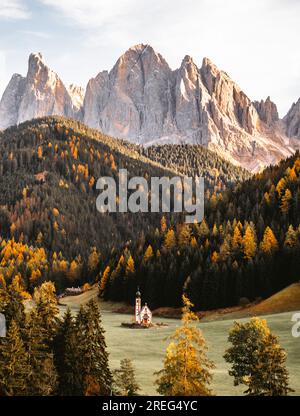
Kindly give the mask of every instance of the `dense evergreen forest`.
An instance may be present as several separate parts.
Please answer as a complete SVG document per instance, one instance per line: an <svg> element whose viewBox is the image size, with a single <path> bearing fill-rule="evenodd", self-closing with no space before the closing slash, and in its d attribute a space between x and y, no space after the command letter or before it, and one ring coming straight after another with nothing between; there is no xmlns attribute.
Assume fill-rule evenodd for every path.
<svg viewBox="0 0 300 416"><path fill-rule="evenodd" d="M141 176L148 178L155 176L174 176L176 173L147 158L140 147L101 134L76 121L58 117L48 117L23 123L17 127L10 128L0 134L0 234L1 238L0 255L1 264L0 277L3 281L10 281L15 277L21 280L25 290L29 290L49 278L55 281L59 292L69 285L81 284L88 281L92 283L109 255L123 246L125 242L135 241L137 235L154 232L159 225L161 214L98 214L95 202L99 192L94 187L99 176L113 176L118 183L118 169L126 168L130 176ZM217 184L220 188L232 182L233 176L229 174L219 179ZM206 175L207 187L211 186L210 172ZM235 173L237 168L231 167ZM217 164L222 165L221 159Z"/></svg>
<svg viewBox="0 0 300 416"><path fill-rule="evenodd" d="M300 159L299 154L253 177L244 170L232 165L201 146L155 146L145 149L101 134L76 121L58 117L48 117L27 122L0 133L0 286L18 285L23 297L29 297L34 288L46 280L54 280L58 294L67 286L98 282L100 296L110 300L132 302L137 285L152 308L163 306L180 306L183 291L187 293L198 309L209 309L237 304L243 296L251 300L269 295L299 279L300 259L299 205L300 201ZM100 214L96 209L96 198L99 193L94 187L99 176L112 176L118 181L119 168L126 168L131 176L142 176L147 179L153 176L200 175L205 177L206 187L205 218L201 224L185 225L179 216L155 214Z"/></svg>
<svg viewBox="0 0 300 416"><path fill-rule="evenodd" d="M250 178L251 174L246 170L240 167L235 166L229 162L221 158L215 153L204 147L199 145L158 145L144 148L143 149L143 154L150 159L181 174L192 177L199 176L205 178L206 188L218 192L225 189L237 183Z"/></svg>
<svg viewBox="0 0 300 416"><path fill-rule="evenodd" d="M35 288L33 296L34 306L29 311L25 309L22 294L19 290L18 284L15 280L6 291L0 288L0 310L5 314L7 322L7 332L6 337L0 337L0 396L50 396L54 395L73 396L110 395L112 387L112 377L109 366L104 330L102 326L100 310L96 301L92 299L86 306L81 306L75 317L68 309L63 317L59 317L59 311L55 289L53 282L44 282L40 287Z"/></svg>
<svg viewBox="0 0 300 416"><path fill-rule="evenodd" d="M201 224L189 225L172 222L162 219L160 227L155 232L144 235L125 247L117 256L112 258L103 270L100 285L100 295L107 299L132 301L132 294L135 286L139 285L144 297L153 308L164 306L179 307L182 292L186 292L198 309L203 310L236 305L244 298L251 300L271 295L291 283L299 280L300 267L300 156L297 152L293 157L281 162L279 166L270 167L260 174L220 194L208 192L205 210L205 218Z"/></svg>

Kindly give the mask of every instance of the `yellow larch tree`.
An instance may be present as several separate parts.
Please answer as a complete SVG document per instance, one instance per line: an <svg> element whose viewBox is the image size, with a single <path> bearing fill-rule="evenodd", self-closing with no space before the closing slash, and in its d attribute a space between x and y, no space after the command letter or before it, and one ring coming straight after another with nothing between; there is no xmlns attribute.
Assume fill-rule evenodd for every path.
<svg viewBox="0 0 300 416"><path fill-rule="evenodd" d="M269 254L278 249L278 242L272 230L269 226L267 226L264 233L262 242L261 242L260 246L261 250L265 253L269 253Z"/></svg>
<svg viewBox="0 0 300 416"><path fill-rule="evenodd" d="M287 214L288 214L289 211L292 198L292 194L290 190L287 188L285 191L285 192L281 199L280 210L281 208L282 213Z"/></svg>
<svg viewBox="0 0 300 416"><path fill-rule="evenodd" d="M290 225L286 234L285 239L284 246L290 248L294 247L297 243L298 239L298 235L296 231L294 229L292 225Z"/></svg>
<svg viewBox="0 0 300 416"><path fill-rule="evenodd" d="M144 261L146 262L153 257L154 253L153 252L152 246L150 245L149 244L144 254Z"/></svg>
<svg viewBox="0 0 300 416"><path fill-rule="evenodd" d="M214 264L218 262L219 260L219 254L215 251L214 251L211 256L211 260L213 264L214 262Z"/></svg>
<svg viewBox="0 0 300 416"><path fill-rule="evenodd" d="M104 293L110 274L110 268L111 267L107 266L104 271L101 278L99 286L99 294L100 296Z"/></svg>
<svg viewBox="0 0 300 416"><path fill-rule="evenodd" d="M164 247L169 250L170 249L174 248L176 244L176 239L175 234L173 229L169 229L167 233L164 240Z"/></svg>
<svg viewBox="0 0 300 416"><path fill-rule="evenodd" d="M178 236L178 243L179 247L184 247L189 245L191 238L191 230L188 224L183 224L180 228L180 230Z"/></svg>
<svg viewBox="0 0 300 416"><path fill-rule="evenodd" d="M181 326L177 328L172 336L170 337L171 341L166 351L163 369L154 374L157 376L156 383L158 387L157 391L162 395L171 396L207 396L213 394L209 387L212 377L210 370L214 368L214 363L207 358L207 345L201 331L198 326L199 320L198 316L192 311L193 305L186 296L182 296L184 305L182 312Z"/></svg>
<svg viewBox="0 0 300 416"><path fill-rule="evenodd" d="M250 225L248 225L246 229L242 244L243 244L243 249L244 257L249 260L253 258L256 252L257 247L256 240L256 236L254 231Z"/></svg>
<svg viewBox="0 0 300 416"><path fill-rule="evenodd" d="M127 276L133 275L135 272L135 266L134 261L131 255L130 255L127 261L125 272Z"/></svg>
<svg viewBox="0 0 300 416"><path fill-rule="evenodd" d="M242 245L243 239L241 234L240 229L238 225L236 225L234 229L234 231L232 241L232 248L235 250L240 249Z"/></svg>

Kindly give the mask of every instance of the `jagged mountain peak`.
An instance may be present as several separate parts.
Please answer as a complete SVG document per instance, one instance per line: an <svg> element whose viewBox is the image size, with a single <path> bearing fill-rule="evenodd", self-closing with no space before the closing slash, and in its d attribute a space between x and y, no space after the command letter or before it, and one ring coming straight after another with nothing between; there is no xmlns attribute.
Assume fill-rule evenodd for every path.
<svg viewBox="0 0 300 416"><path fill-rule="evenodd" d="M288 137L294 137L298 139L300 139L300 99L299 97L298 101L293 103L290 109L284 118L283 121L285 125L286 133Z"/></svg>
<svg viewBox="0 0 300 416"><path fill-rule="evenodd" d="M217 77L218 76L223 76L231 80L230 76L224 71L219 68L212 60L207 57L204 57L202 61L202 64L200 70L207 73L210 72L213 76Z"/></svg>
<svg viewBox="0 0 300 416"><path fill-rule="evenodd" d="M14 74L6 89L0 102L0 128L4 129L9 126L15 124L34 118L47 115L65 115L68 117L76 117L77 112L81 109L83 98L79 104L77 96L77 103L73 103L74 97L70 93L56 73L47 66L41 53L31 53L28 60L28 69L26 78L18 74Z"/></svg>
<svg viewBox="0 0 300 416"><path fill-rule="evenodd" d="M44 58L41 52L36 52L38 53L31 53L29 56L29 65L32 62L40 62L44 64L45 64Z"/></svg>
<svg viewBox="0 0 300 416"><path fill-rule="evenodd" d="M193 64L195 65L193 58L189 55L185 55L182 61L181 66L183 66Z"/></svg>
<svg viewBox="0 0 300 416"><path fill-rule="evenodd" d="M65 86L57 74L47 66L41 53L30 54L27 76L14 75L9 84L0 103L0 129L32 118L47 115L62 115L80 119L90 127L98 129L107 134L147 145L154 143L193 143L205 145L235 163L254 171L290 155L296 147L297 142L288 137L300 137L300 100L294 104L283 121L279 121L276 105L269 99L252 102L250 99L225 71L221 70L207 57L203 58L201 67L197 66L191 56L186 55L178 69L172 70L166 61L151 45L140 43L129 48L118 60L110 71L103 71L89 80L85 93L82 88L75 86Z"/></svg>
<svg viewBox="0 0 300 416"><path fill-rule="evenodd" d="M29 55L28 64L28 76L36 76L41 70L52 72L48 66L47 66L43 56L40 52L36 53L32 53Z"/></svg>
<svg viewBox="0 0 300 416"><path fill-rule="evenodd" d="M21 74L18 73L14 73L12 76L11 80L14 80L24 78Z"/></svg>
<svg viewBox="0 0 300 416"><path fill-rule="evenodd" d="M133 46L126 51L117 61L115 67L112 69L115 70L121 67L125 67L128 65L129 70L135 69L140 67L141 63L144 63L145 68L150 67L151 69L156 66L161 66L169 68L169 66L161 54L157 53L151 45L147 44L139 44Z"/></svg>
<svg viewBox="0 0 300 416"><path fill-rule="evenodd" d="M207 67L211 68L214 72L220 72L220 71L217 66L218 65L215 65L211 59L207 57L204 57L202 60L202 67Z"/></svg>
<svg viewBox="0 0 300 416"><path fill-rule="evenodd" d="M270 96L269 96L264 100L258 101L254 101L253 104L257 111L261 120L269 126L273 125L273 124L279 120L279 117L277 107L275 103L271 100Z"/></svg>
<svg viewBox="0 0 300 416"><path fill-rule="evenodd" d="M154 52L154 51L153 47L149 44L146 44L140 43L141 44L137 44L132 46L127 50L130 51L134 51L141 52L146 49L148 49L148 51Z"/></svg>

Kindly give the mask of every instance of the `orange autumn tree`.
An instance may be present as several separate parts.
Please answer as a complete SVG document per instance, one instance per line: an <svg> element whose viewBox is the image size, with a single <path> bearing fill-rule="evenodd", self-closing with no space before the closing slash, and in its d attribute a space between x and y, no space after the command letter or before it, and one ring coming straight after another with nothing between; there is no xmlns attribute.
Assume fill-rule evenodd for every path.
<svg viewBox="0 0 300 416"><path fill-rule="evenodd" d="M4 279L9 283L16 276L20 276L23 288L25 288L25 281L28 279L30 283L35 284L42 275L48 273L48 262L45 250L41 247L37 247L29 246L21 241L17 242L13 239L9 240L3 240L0 246L0 265L1 273Z"/></svg>
<svg viewBox="0 0 300 416"><path fill-rule="evenodd" d="M271 228L269 226L267 227L266 228L263 237L263 239L260 245L261 250L265 253L270 253L278 249L278 242Z"/></svg>
<svg viewBox="0 0 300 416"><path fill-rule="evenodd" d="M155 373L157 377L156 383L158 387L157 391L162 395L171 396L208 396L213 393L209 387L212 377L210 370L215 367L214 363L207 358L207 347L206 342L198 325L199 319L197 315L192 311L193 305L186 296L183 296L183 307L182 311L181 326L177 328L171 337L171 342L166 351L163 369Z"/></svg>
<svg viewBox="0 0 300 416"><path fill-rule="evenodd" d="M280 208L283 214L288 214L289 211L292 198L292 194L290 190L287 188L285 191L284 195L282 196L281 201Z"/></svg>
<svg viewBox="0 0 300 416"><path fill-rule="evenodd" d="M254 256L256 252L257 246L256 241L256 237L255 233L253 229L250 225L248 225L245 232L242 243L243 245L243 249L244 257L248 260L252 259Z"/></svg>

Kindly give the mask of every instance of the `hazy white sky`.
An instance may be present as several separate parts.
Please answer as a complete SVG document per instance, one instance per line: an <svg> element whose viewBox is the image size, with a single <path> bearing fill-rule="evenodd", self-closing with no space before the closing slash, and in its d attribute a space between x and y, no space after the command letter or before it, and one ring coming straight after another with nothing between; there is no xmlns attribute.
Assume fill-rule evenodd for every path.
<svg viewBox="0 0 300 416"><path fill-rule="evenodd" d="M269 94L279 109L280 115L284 115L290 107L300 96L300 0L87 0L0 0L0 96L13 73L26 74L28 56L30 52L42 52L48 65L57 72L65 83L76 83L85 87L88 79L104 69L111 69L118 57L136 43L148 43L164 56L172 68L178 67L186 54L191 55L200 67L204 55L208 57L220 68L226 71L240 86L251 99L266 98Z"/></svg>

